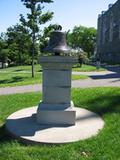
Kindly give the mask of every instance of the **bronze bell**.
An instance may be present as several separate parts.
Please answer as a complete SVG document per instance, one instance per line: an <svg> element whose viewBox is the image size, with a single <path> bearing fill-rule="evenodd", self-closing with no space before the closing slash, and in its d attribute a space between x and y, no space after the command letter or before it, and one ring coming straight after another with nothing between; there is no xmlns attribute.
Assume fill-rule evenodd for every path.
<svg viewBox="0 0 120 160"><path fill-rule="evenodd" d="M59 30L55 30L55 31L51 33L50 39L48 45L45 49L44 51L46 52L53 53L56 55L60 55L60 53L63 53L68 54L70 51L70 49L67 45L66 41L66 37L65 33Z"/></svg>

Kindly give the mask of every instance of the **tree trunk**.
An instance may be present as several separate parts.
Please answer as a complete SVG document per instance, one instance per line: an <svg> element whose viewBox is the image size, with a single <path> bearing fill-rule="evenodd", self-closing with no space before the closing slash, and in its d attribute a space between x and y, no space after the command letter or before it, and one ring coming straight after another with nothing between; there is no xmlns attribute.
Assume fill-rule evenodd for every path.
<svg viewBox="0 0 120 160"><path fill-rule="evenodd" d="M2 69L4 69L4 62L2 62Z"/></svg>
<svg viewBox="0 0 120 160"><path fill-rule="evenodd" d="M35 76L34 71L34 52L32 50L32 78L36 77Z"/></svg>
<svg viewBox="0 0 120 160"><path fill-rule="evenodd" d="M19 65L22 66L22 56L20 52L19 55Z"/></svg>
<svg viewBox="0 0 120 160"><path fill-rule="evenodd" d="M35 76L34 69L34 60L35 48L35 33L33 33L32 40L32 78L36 77Z"/></svg>

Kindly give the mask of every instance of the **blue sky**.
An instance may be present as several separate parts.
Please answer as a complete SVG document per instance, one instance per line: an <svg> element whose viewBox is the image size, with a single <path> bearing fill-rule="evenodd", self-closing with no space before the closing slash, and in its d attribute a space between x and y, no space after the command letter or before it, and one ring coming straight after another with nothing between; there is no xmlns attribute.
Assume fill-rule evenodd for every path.
<svg viewBox="0 0 120 160"><path fill-rule="evenodd" d="M45 5L45 9L48 10L53 11L54 13L54 17L51 23L58 23L62 25L63 26L63 30L67 30L71 29L76 25L81 25L89 27L97 27L97 18L99 13L104 10L107 10L108 6L108 4L113 3L114 3L118 0L54 0L54 3L47 5ZM0 32L4 32L10 26L14 25L19 22L19 14L21 14L21 12L24 16L27 12L26 8L23 5L21 1L22 0L0 0Z"/></svg>

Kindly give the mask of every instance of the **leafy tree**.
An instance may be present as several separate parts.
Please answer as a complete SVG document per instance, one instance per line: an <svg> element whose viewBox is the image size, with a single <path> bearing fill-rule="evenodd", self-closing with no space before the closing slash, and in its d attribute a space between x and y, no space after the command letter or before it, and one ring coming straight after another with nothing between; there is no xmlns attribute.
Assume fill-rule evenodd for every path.
<svg viewBox="0 0 120 160"><path fill-rule="evenodd" d="M8 60L8 55L9 51L7 47L6 38L5 40L5 35L3 32L0 36L0 61L2 64L2 68L4 68L4 62L5 64Z"/></svg>
<svg viewBox="0 0 120 160"><path fill-rule="evenodd" d="M88 53L88 57L90 57L93 53L94 52L94 48L96 40L96 29L91 27L92 28L88 28L83 26L78 26L80 27L75 26L72 32L73 33L68 33L68 42L71 47L76 48L81 48L86 52Z"/></svg>
<svg viewBox="0 0 120 160"><path fill-rule="evenodd" d="M24 27L20 25L17 24L17 25L10 27L7 29L7 40L9 51L9 58L13 63L21 65L25 63L25 61L29 56L30 58L29 49L30 47L29 46L31 45L31 41L28 30Z"/></svg>
<svg viewBox="0 0 120 160"><path fill-rule="evenodd" d="M26 26L29 30L29 32L32 38L32 77L34 77L34 63L35 47L36 41L38 37L38 33L40 32L40 25L44 24L50 20L51 20L53 16L53 12L47 11L49 12L43 13L44 6L42 5L45 3L51 3L54 1L50 0L20 0L23 2L27 9L31 10L30 11L27 15L27 19L26 20L22 14L19 16L21 16L20 21L22 22L23 26Z"/></svg>

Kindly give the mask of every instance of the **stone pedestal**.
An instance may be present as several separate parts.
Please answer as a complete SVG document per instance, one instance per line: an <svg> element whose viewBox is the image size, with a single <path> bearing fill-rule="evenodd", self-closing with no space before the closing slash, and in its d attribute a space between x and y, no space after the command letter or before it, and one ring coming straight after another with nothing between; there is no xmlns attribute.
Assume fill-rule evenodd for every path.
<svg viewBox="0 0 120 160"><path fill-rule="evenodd" d="M75 123L76 111L75 111L73 102L71 102L71 78L72 66L77 63L77 59L75 57L59 56L51 56L47 57L40 57L40 63L43 69L43 93L42 100L39 104L37 112L37 123L40 124L58 124L62 125L65 124L70 125L74 125Z"/></svg>

